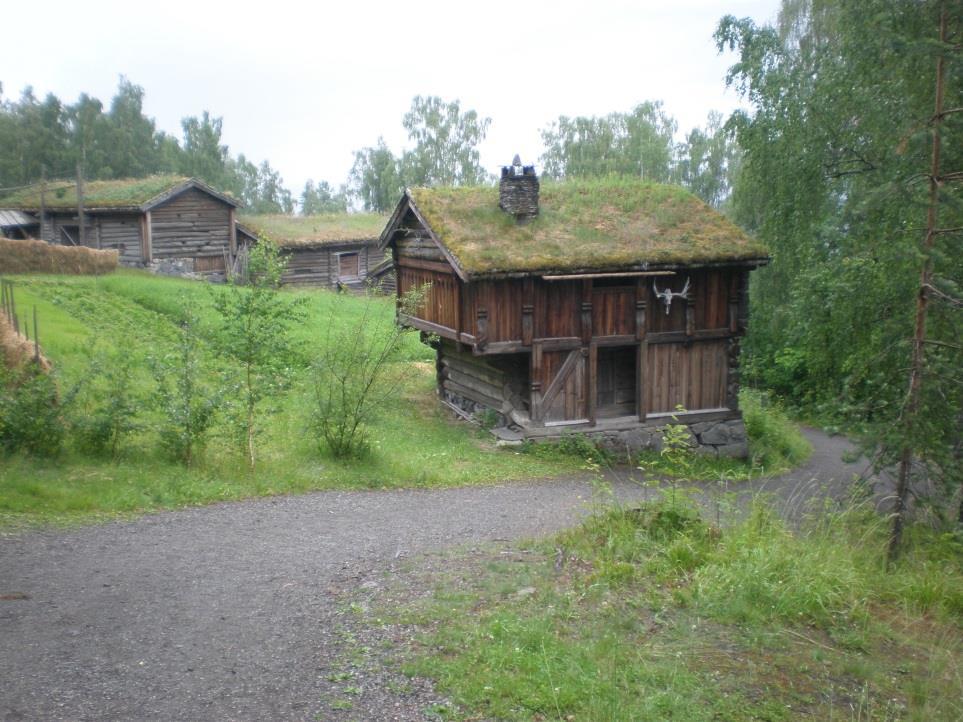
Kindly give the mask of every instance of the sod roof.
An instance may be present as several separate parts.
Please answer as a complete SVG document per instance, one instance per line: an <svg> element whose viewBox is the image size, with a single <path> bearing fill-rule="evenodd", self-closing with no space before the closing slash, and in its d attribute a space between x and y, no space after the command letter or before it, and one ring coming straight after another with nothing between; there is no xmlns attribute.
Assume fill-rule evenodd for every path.
<svg viewBox="0 0 963 722"><path fill-rule="evenodd" d="M258 235L269 238L282 248L319 246L358 241L370 241L378 239L387 222L387 218L378 214L362 213L336 213L307 216L273 215L247 215L239 217L239 222Z"/></svg>
<svg viewBox="0 0 963 722"><path fill-rule="evenodd" d="M221 193L194 179L173 175L157 175L136 179L96 180L84 182L84 207L89 210L137 210L151 206L155 202L160 202L183 186L200 188L234 205L239 204L227 194ZM42 204L49 210L71 210L77 207L77 190L75 181L48 181ZM41 184L35 184L0 199L0 207L28 210L39 210L41 206Z"/></svg>
<svg viewBox="0 0 963 722"><path fill-rule="evenodd" d="M714 209L684 189L632 179L608 179L541 184L539 216L522 225L498 207L498 187L418 188L408 190L407 197L467 277L513 273L570 273L591 271L640 270L650 267L756 261L764 261L768 256L767 249Z"/></svg>

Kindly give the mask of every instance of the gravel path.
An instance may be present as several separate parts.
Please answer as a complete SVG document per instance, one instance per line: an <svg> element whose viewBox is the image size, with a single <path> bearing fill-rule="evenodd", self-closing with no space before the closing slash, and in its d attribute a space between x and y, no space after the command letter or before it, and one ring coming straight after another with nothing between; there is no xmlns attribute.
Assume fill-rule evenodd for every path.
<svg viewBox="0 0 963 722"><path fill-rule="evenodd" d="M136 520L73 529L32 531L0 537L0 719L108 720L113 719L244 720L325 719L333 659L344 651L345 611L337 600L353 587L372 583L373 570L383 570L417 554L461 545L542 536L574 523L586 510L593 489L587 479L573 478L460 489L371 492L320 492L301 496L265 499L148 515ZM763 485L793 504L801 487L815 494L814 478L837 494L861 467L840 462L846 441L807 431L817 448L809 465ZM370 695L367 708L355 708L349 716L364 720L421 719L431 688L417 688L406 702ZM618 497L636 499L642 492L632 484L615 482Z"/></svg>

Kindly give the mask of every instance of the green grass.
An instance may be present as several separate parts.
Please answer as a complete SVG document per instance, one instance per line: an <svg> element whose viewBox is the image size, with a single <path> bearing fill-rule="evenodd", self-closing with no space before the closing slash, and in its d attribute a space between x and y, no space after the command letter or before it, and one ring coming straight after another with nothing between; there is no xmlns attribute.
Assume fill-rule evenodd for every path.
<svg viewBox="0 0 963 722"><path fill-rule="evenodd" d="M499 208L497 187L415 188L410 194L421 213L467 274L483 274L513 271L541 272L595 269L604 270L633 268L645 264L670 264L767 258L767 250L719 213L680 187L649 183L633 178L612 177L541 185L539 215L522 226Z"/></svg>
<svg viewBox="0 0 963 722"><path fill-rule="evenodd" d="M581 526L513 557L507 552L457 560L454 573L422 581L436 584L433 595L374 612L415 628L416 643L404 650L408 674L428 676L458 707L457 719L575 720L955 720L963 717L963 540L916 527L906 556L890 572L885 571L886 523L857 505L828 512L793 532L761 504L746 519L720 531L702 522L690 505L663 501L637 509L601 509Z"/></svg>
<svg viewBox="0 0 963 722"><path fill-rule="evenodd" d="M144 398L143 429L126 440L116 461L91 458L70 444L58 459L45 460L18 457L0 459L0 515L9 522L82 519L104 514L132 513L256 496L328 489L438 487L547 476L578 470L576 459L534 457L495 448L490 437L464 424L453 423L438 405L434 392L433 352L412 335L405 340L394 363L404 365L405 380L398 394L382 409L370 428L371 453L359 460L338 461L323 455L305 429L311 401L306 370L294 369L290 392L274 399L275 409L259 439L259 462L252 474L220 425L195 467L187 469L166 460L159 450L155 416L146 403L155 386L145 359L173 351L187 302L195 307L208 358L216 321L209 285L127 271L103 277L26 276L15 278L17 302L21 312L37 306L42 348L55 365L61 389L67 393L85 380L93 365L120 355L134 360L133 390ZM364 300L323 291L283 291L306 299L306 320L293 331L299 362L309 364L325 341L323 329L328 322L352 329L364 312ZM374 323L392 324L393 306L390 299L375 299Z"/></svg>
<svg viewBox="0 0 963 722"><path fill-rule="evenodd" d="M107 208L136 207L185 182L189 178L173 175L155 175L144 178L108 180L92 180L84 182L84 204L88 209ZM45 187L44 204L47 209L77 209L77 187L75 181L49 181ZM0 200L0 207L37 209L41 207L42 186L37 184L8 195Z"/></svg>
<svg viewBox="0 0 963 722"><path fill-rule="evenodd" d="M688 466L684 471L675 467L670 460L655 451L645 451L640 456L640 466L650 473L675 477L682 475L692 481L737 481L781 474L804 463L812 453L812 447L783 409L758 392L750 389L741 389L739 400L749 442L749 457L744 459L716 457L705 454L694 454L688 460Z"/></svg>
<svg viewBox="0 0 963 722"><path fill-rule="evenodd" d="M371 213L330 213L308 216L296 216L275 214L242 216L237 220L257 233L270 239L283 248L353 240L375 239L380 236L388 220L387 216Z"/></svg>

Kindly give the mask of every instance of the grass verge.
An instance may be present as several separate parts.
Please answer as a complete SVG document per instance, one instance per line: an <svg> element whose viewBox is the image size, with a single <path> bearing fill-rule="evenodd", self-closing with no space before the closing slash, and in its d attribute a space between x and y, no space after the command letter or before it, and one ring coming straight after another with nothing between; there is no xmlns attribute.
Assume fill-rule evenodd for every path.
<svg viewBox="0 0 963 722"><path fill-rule="evenodd" d="M212 345L216 320L209 285L125 271L102 277L23 276L15 279L18 306L23 310L37 306L43 350L53 362L61 389L67 390L86 383L97 364L121 357L132 361L131 393L141 401L137 432L126 435L116 459L97 458L70 443L58 457L46 460L20 456L0 458L0 522L21 523L95 519L104 514L125 514L250 497L325 489L437 487L551 476L579 470L579 461L568 457L540 458L495 448L489 436L465 424L455 424L439 406L434 393L433 352L411 335L393 362L404 366L405 380L400 392L381 408L370 429L371 452L361 459L339 461L322 454L306 428L312 400L306 367L315 356L325 336L318 331L330 323L351 329L364 312L363 300L321 291L284 291L306 299L306 319L294 332L294 342L303 367L293 370L290 389L271 400L272 410L258 437L259 459L255 472L250 472L226 427L219 427L194 466L185 468L165 458L158 445L157 412L150 408L155 385L146 360L175 350L178 324L184 320L184 306L189 303L197 313L203 342ZM393 305L389 299L376 299L373 323L392 324Z"/></svg>
<svg viewBox="0 0 963 722"><path fill-rule="evenodd" d="M416 643L407 650L406 672L429 677L454 702L448 716L457 719L552 720L903 720L954 720L963 718L963 539L918 528L905 558L893 570L885 571L885 524L858 504L815 517L794 533L760 503L746 519L722 530L703 523L689 502L663 500L642 507L600 510L578 528L527 549L501 550L459 558L447 572L417 581L435 590L428 596L392 593L393 607L376 611L416 630Z"/></svg>

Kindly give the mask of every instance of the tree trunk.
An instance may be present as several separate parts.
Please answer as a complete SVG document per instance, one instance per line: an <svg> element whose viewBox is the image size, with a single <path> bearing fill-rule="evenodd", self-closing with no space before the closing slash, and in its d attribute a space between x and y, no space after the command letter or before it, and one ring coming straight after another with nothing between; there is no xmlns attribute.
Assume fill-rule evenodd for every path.
<svg viewBox="0 0 963 722"><path fill-rule="evenodd" d="M893 562L900 553L914 454L913 437L921 403L923 374L925 366L925 344L928 301L928 292L932 279L933 267L932 254L938 218L940 179L941 127L943 119L944 73L944 59L942 54L937 57L936 76L935 109L931 124L932 152L929 184L930 188L926 231L921 249L923 258L917 295L915 324L907 401L903 414L903 445L901 450L895 503L888 552L888 561ZM945 45L947 32L947 16L945 5L941 3L939 38L940 45Z"/></svg>

